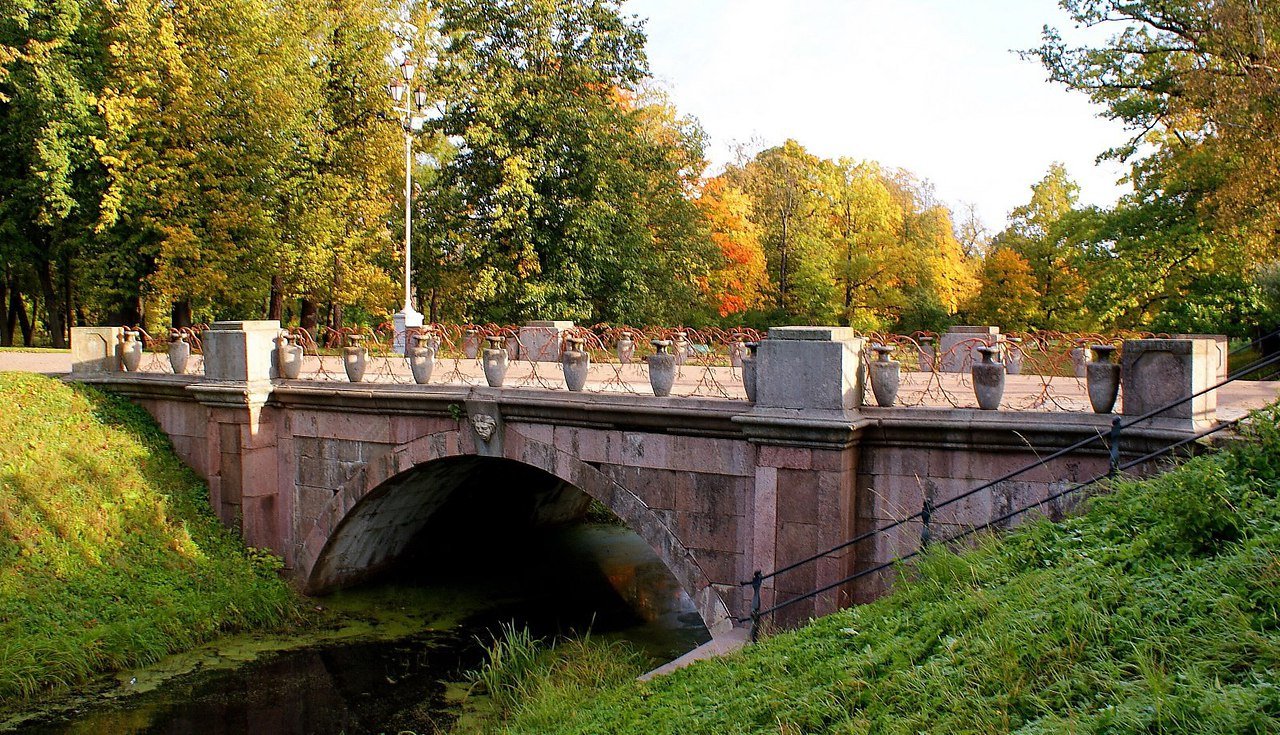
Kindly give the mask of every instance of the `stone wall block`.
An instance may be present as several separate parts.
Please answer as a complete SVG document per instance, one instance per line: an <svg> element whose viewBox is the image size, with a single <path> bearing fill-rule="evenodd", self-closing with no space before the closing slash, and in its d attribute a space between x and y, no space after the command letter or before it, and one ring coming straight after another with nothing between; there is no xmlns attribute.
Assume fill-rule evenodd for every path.
<svg viewBox="0 0 1280 735"><path fill-rule="evenodd" d="M777 521L782 524L791 523L817 523L819 518L819 493L815 479L809 471L779 469L777 475ZM817 551L815 546L810 552Z"/></svg>
<svg viewBox="0 0 1280 735"><path fill-rule="evenodd" d="M813 450L806 448L769 445L763 445L757 448L757 465L800 470L810 470L813 462Z"/></svg>

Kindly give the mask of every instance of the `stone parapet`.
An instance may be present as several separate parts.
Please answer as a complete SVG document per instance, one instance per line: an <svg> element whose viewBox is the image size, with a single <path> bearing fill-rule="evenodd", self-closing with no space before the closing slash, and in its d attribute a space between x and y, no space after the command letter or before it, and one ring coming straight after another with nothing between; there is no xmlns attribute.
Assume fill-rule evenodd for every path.
<svg viewBox="0 0 1280 735"><path fill-rule="evenodd" d="M539 362L559 362L561 342L565 333L575 326L574 321L530 321L519 330L520 359Z"/></svg>
<svg viewBox="0 0 1280 735"><path fill-rule="evenodd" d="M71 349L72 357L71 372L75 375L117 372L121 371L121 357L118 350L119 342L124 331L123 327L72 327L71 332Z"/></svg>
<svg viewBox="0 0 1280 735"><path fill-rule="evenodd" d="M1002 340L999 327L990 326L954 326L940 336L938 349L941 356L941 372L966 373L974 363L982 362L977 349L988 344L993 345ZM982 344L974 343L967 349L957 349L963 342L981 338Z"/></svg>
<svg viewBox="0 0 1280 735"><path fill-rule="evenodd" d="M1219 356L1215 340L1211 338L1189 339L1155 339L1125 340L1123 349L1122 378L1123 414L1130 417L1141 416L1205 390L1217 382ZM1216 421L1217 392L1209 392L1161 412L1156 418L1166 421L1174 420L1193 430L1211 425Z"/></svg>
<svg viewBox="0 0 1280 735"><path fill-rule="evenodd" d="M788 409L834 411L840 412L861 406L863 395L863 374L861 356L865 341L849 328L797 326L771 328L768 339L760 344L757 360L757 391L756 408L761 409Z"/></svg>
<svg viewBox="0 0 1280 735"><path fill-rule="evenodd" d="M205 375L209 380L218 381L254 383L268 382L277 377L278 373L274 358L274 351L281 329L279 321L272 320L256 321L215 321L203 335L204 367Z"/></svg>

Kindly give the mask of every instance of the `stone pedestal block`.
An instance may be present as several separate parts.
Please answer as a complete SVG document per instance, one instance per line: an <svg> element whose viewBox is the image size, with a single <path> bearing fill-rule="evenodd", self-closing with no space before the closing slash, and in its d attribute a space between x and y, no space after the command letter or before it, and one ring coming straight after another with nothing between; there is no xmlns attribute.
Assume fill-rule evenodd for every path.
<svg viewBox="0 0 1280 735"><path fill-rule="evenodd" d="M560 358L560 345L564 333L574 327L574 321L530 321L519 330L520 359L539 362L558 362Z"/></svg>
<svg viewBox="0 0 1280 735"><path fill-rule="evenodd" d="M72 361L71 370L73 374L85 374L121 371L121 361L117 346L124 331L122 327L72 327L71 332L71 349Z"/></svg>
<svg viewBox="0 0 1280 735"><path fill-rule="evenodd" d="M208 380L253 383L269 381L277 377L278 373L273 355L280 330L280 322L273 320L257 321L215 321L203 336L205 374Z"/></svg>
<svg viewBox="0 0 1280 735"><path fill-rule="evenodd" d="M982 361L978 348L989 345L995 346L1002 338L998 327L986 326L953 326L945 333L941 335L938 347L942 372L962 373L968 372L973 365ZM959 347L964 342L980 338L981 342L972 342L966 347Z"/></svg>
<svg viewBox="0 0 1280 735"><path fill-rule="evenodd" d="M863 383L861 356L865 341L846 327L778 327L770 329L769 338L761 343L758 349L756 403L757 408L840 410L856 408L862 405Z"/></svg>
<svg viewBox="0 0 1280 735"><path fill-rule="evenodd" d="M1214 384L1227 379L1229 372L1229 357L1230 349L1228 336L1219 334L1174 334L1173 339L1200 339L1212 341L1214 358L1210 367L1216 369Z"/></svg>
<svg viewBox="0 0 1280 735"><path fill-rule="evenodd" d="M1123 415L1141 416L1207 388L1216 382L1218 357L1214 339L1145 339L1124 341L1122 369ZM1216 392L1211 392L1160 413L1157 418L1189 423L1192 429L1213 424L1216 414Z"/></svg>

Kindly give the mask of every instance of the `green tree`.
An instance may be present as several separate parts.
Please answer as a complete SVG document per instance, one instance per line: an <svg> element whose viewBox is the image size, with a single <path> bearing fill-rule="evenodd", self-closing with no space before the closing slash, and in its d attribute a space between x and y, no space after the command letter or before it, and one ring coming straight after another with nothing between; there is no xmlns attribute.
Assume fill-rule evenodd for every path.
<svg viewBox="0 0 1280 735"><path fill-rule="evenodd" d="M1037 326L1042 328L1073 329L1085 326L1090 319L1084 312L1086 282L1079 268L1080 245L1068 227L1078 199L1079 187L1070 177L1062 164L1055 162L1041 180L1031 187L1031 197L1028 203L1015 208L1010 214L1008 227L993 239L995 249L1009 249L1021 256L1031 266L1040 307L1036 311Z"/></svg>
<svg viewBox="0 0 1280 735"><path fill-rule="evenodd" d="M1204 325L1208 314L1218 308L1217 329L1239 328L1239 321L1253 319L1241 292L1225 299L1213 289L1247 283L1256 267L1275 260L1280 243L1280 129L1280 73L1274 63L1280 31L1280 6L1251 0L1224 0L1210 3L1197 0L1061 0L1060 4L1080 24L1118 29L1106 42L1093 46L1071 46L1058 31L1046 28L1044 44L1034 52L1054 80L1084 92L1103 107L1107 116L1125 123L1134 135L1105 155L1131 162L1135 192L1110 212L1095 213L1085 227L1093 231L1090 246L1095 277L1119 302L1102 313L1103 320L1126 325L1185 323L1159 317L1164 309L1199 314L1191 322ZM1106 303L1106 292L1090 296L1095 309Z"/></svg>
<svg viewBox="0 0 1280 735"><path fill-rule="evenodd" d="M48 334L54 346L64 346L75 308L73 296L76 263L98 217L104 176L93 142L103 131L93 103L101 85L105 54L97 20L100 8L89 0L9 0L0 16L0 46L8 62L0 82L0 253L11 276L6 289L37 284Z"/></svg>
<svg viewBox="0 0 1280 735"><path fill-rule="evenodd" d="M467 248L462 258L473 273L469 315L476 319L506 320L552 316L590 320L671 319L697 300L697 285L714 255L689 194L702 165L702 135L696 125L676 117L666 104L637 94L647 74L640 24L621 18L619 3L578 0L511 0L499 3L477 0L447 0L438 4L449 49L440 70L448 84L441 130L456 141L456 152L440 160L441 198L458 206L444 222L451 234L448 246Z"/></svg>

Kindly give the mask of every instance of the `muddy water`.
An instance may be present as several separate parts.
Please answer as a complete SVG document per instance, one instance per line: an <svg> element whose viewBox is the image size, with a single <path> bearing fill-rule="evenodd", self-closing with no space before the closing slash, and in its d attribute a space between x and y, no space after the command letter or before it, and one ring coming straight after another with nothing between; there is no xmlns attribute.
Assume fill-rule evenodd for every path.
<svg viewBox="0 0 1280 735"><path fill-rule="evenodd" d="M314 600L333 614L339 625L299 636L234 638L128 673L31 720L10 720L5 727L27 733L166 733L257 734L441 732L459 713L465 671L482 663L484 642L504 623L524 624L541 636L590 632L593 636L627 639L658 661L675 657L709 638L690 601L642 540L623 528L579 525L569 529L529 532L490 554L467 553L464 558L442 558L450 549L428 549L376 584Z"/></svg>

